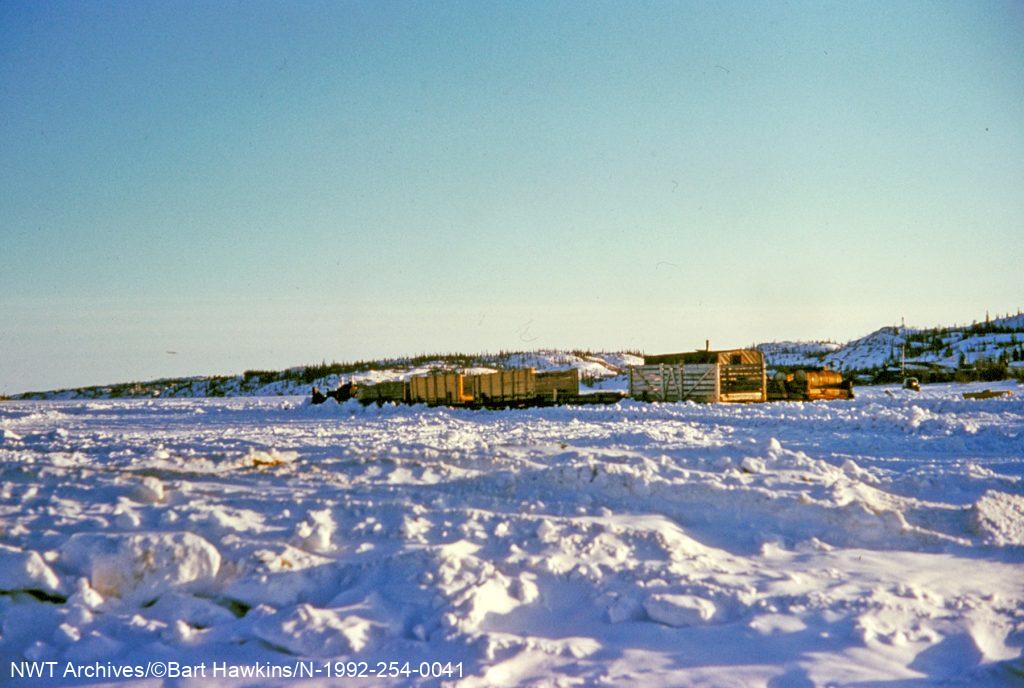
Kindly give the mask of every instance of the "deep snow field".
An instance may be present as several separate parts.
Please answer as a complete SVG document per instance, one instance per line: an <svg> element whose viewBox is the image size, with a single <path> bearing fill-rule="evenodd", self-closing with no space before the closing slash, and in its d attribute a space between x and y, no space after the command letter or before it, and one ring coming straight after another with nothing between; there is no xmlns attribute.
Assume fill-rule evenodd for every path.
<svg viewBox="0 0 1024 688"><path fill-rule="evenodd" d="M12 661L138 665L166 659L188 664L291 665L301 659L366 661L373 672L378 661L462 663L463 678L249 679L238 685L392 685L827 686L1022 685L1024 679L1024 387L999 384L927 387L919 395L891 387L859 388L855 402L744 405L638 404L493 412L414 407L309 406L300 397L0 403L0 684L63 685L71 679L13 679ZM961 391L986 387L1015 389L1012 399L963 400ZM168 685L225 685L228 680L170 679Z"/></svg>

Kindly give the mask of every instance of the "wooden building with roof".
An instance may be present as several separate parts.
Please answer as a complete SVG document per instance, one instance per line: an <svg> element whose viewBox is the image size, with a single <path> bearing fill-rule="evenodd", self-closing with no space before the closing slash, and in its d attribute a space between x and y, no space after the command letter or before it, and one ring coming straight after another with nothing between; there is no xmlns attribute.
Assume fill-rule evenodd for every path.
<svg viewBox="0 0 1024 688"><path fill-rule="evenodd" d="M709 403L746 403L767 401L767 382L764 355L756 349L740 349L712 350L707 345L705 350L645 356L643 365L629 367L629 397L652 401L691 401Z"/></svg>

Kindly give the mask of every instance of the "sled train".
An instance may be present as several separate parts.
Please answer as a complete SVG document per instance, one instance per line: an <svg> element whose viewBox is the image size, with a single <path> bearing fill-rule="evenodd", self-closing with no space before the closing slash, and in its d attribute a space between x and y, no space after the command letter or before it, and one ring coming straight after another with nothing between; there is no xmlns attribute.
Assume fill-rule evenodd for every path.
<svg viewBox="0 0 1024 688"><path fill-rule="evenodd" d="M346 383L327 393L313 387L312 402L319 405L331 397L341 402L354 398L364 404L402 403L473 408L518 408L556 405L611 404L625 397L646 401L691 401L707 403L751 403L771 401L803 401L853 399L852 381L844 380L840 373L828 370L798 370L793 373L779 373L768 379L763 353L754 349L710 350L709 346L702 351L646 356L643 364L628 367L629 395L618 392L595 392L581 395L578 370L538 372L533 368L517 368L481 373L466 373L446 371L414 376L405 381L386 381L373 384Z"/></svg>

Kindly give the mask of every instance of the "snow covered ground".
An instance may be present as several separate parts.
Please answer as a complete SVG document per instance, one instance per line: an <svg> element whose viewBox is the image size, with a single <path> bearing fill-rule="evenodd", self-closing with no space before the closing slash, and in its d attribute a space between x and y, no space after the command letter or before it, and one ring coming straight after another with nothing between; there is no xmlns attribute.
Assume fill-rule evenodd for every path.
<svg viewBox="0 0 1024 688"><path fill-rule="evenodd" d="M209 677L214 663L267 671L311 659L321 673L304 684L339 685L324 673L332 659L365 661L373 673L379 661L461 663L462 678L440 679L451 685L820 686L1020 685L1024 677L1024 396L1012 382L926 388L919 395L887 386L860 390L855 402L734 406L624 402L612 407L550 408L502 412L325 404L314 408L298 398L262 398L0 402L0 684L65 685L65 667L206 663L207 678L173 680L172 686L229 684ZM22 660L58 661L55 678L12 679ZM409 675L356 679L342 685L437 685L439 680ZM1017 389L1012 398L963 400L961 391L987 387ZM298 685L296 679L256 677L238 685ZM158 679L109 682L160 685Z"/></svg>

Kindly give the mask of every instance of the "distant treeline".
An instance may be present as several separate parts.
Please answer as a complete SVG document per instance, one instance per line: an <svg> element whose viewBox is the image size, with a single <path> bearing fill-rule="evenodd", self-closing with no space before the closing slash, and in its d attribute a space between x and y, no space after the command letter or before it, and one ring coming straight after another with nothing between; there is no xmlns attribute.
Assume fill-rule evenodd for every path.
<svg viewBox="0 0 1024 688"><path fill-rule="evenodd" d="M50 392L27 392L14 398L41 399L70 394L85 398L116 398L198 396L221 397L236 393L251 393L264 386L278 382L290 382L296 385L307 385L331 376L343 376L372 371L403 370L428 366L432 369L481 367L502 368L518 365L513 362L516 357L527 358L536 355L537 351L512 351L500 350L494 353L488 352L470 354L453 352L421 354L413 356L348 362L325 362L276 371L254 369L246 370L240 375L201 376L184 378L167 378L144 382L132 382L58 390ZM554 358L555 362L571 363L572 357L586 358L599 356L599 352L579 349L557 352ZM627 351L623 353L643 356L641 352ZM584 382L593 379L583 375Z"/></svg>
<svg viewBox="0 0 1024 688"><path fill-rule="evenodd" d="M281 381L293 381L307 384L332 375L344 376L364 372L416 368L433 364L437 368L464 368L479 367L506 368L508 360L517 357L527 357L535 355L536 351L512 351L500 350L494 354L489 352L472 354L453 352L422 354L414 356L344 362L328 362L276 371L252 369L244 371L242 375L244 381L258 380L260 385ZM570 362L570 356L582 358L598 356L598 352L583 349L564 352L564 362ZM623 353L642 356L641 352L627 351Z"/></svg>

